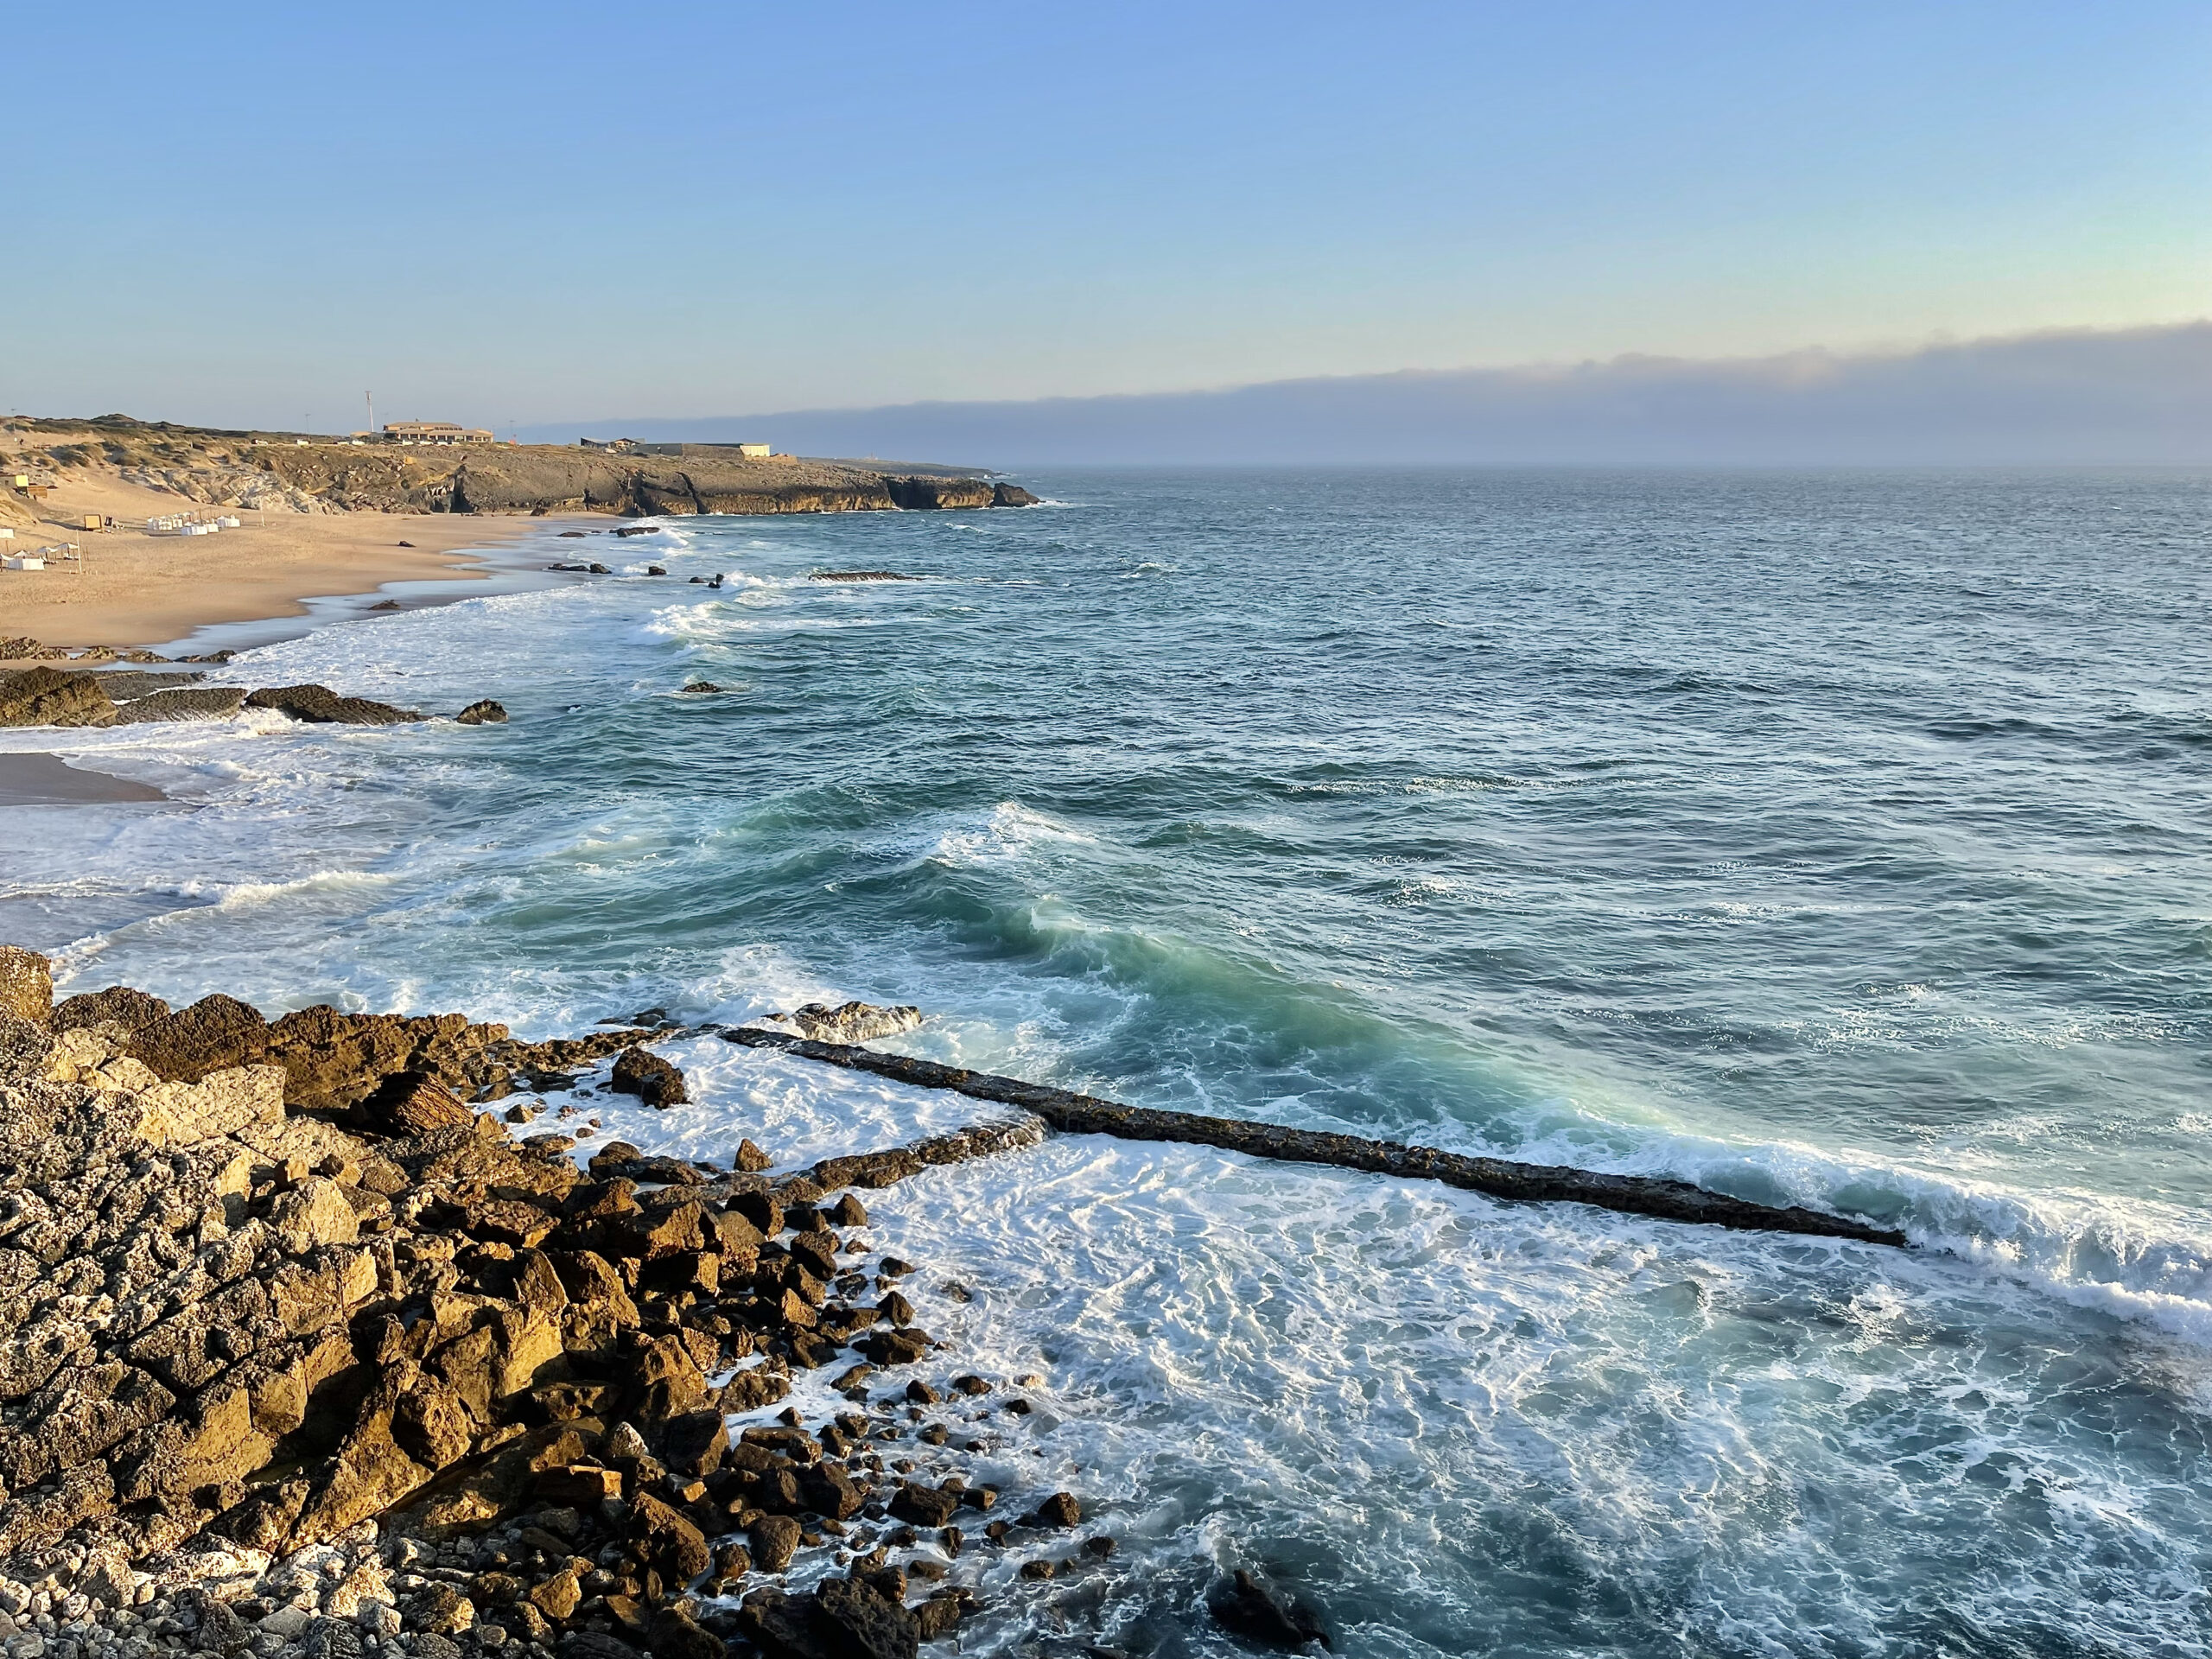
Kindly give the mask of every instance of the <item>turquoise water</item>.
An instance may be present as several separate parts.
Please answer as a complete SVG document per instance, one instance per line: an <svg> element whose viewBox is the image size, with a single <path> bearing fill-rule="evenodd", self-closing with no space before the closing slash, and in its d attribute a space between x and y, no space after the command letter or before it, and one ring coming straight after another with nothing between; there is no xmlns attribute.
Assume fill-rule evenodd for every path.
<svg viewBox="0 0 2212 1659"><path fill-rule="evenodd" d="M972 1304L922 1290L927 1324L1045 1387L1030 1474L1094 1494L1126 1545L1110 1567L1049 1585L1004 1582L971 1651L1093 1640L1164 1655L1224 1650L1198 1608L1220 1566L1256 1563L1306 1584L1351 1653L2202 1654L2212 1543L2212 1105L2207 1103L2212 868L2203 474L1080 474L1024 480L1055 503L1028 512L679 522L657 538L543 543L675 577L594 580L334 626L251 654L253 682L308 679L438 709L497 696L511 727L311 732L270 724L9 737L164 785L183 805L20 812L8 925L60 954L73 984L474 1014L549 1033L648 1004L725 1019L820 996L919 1002L931 1018L900 1046L1126 1098L1699 1180L1751 1197L1850 1209L1906 1228L1913 1255L1723 1235L1173 1149L1076 1141L904 1187L874 1206L899 1247L975 1289ZM899 1138L945 1104L707 1042L685 1047L701 1101L620 1131L703 1152L750 1133L789 1159ZM819 583L809 572L863 567L923 575L913 583Z"/></svg>

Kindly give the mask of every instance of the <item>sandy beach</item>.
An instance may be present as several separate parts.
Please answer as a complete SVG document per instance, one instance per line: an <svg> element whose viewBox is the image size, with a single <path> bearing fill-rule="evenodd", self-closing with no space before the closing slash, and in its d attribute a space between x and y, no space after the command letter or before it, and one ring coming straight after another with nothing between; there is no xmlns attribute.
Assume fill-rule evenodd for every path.
<svg viewBox="0 0 2212 1659"><path fill-rule="evenodd" d="M74 540L86 554L82 575L67 565L35 572L0 570L0 631L68 647L149 645L175 640L207 624L303 614L302 599L321 595L368 592L394 580L476 580L465 553L513 539L545 521L529 518L391 514L364 512L315 514L238 512L242 526L204 537L148 537L140 528L147 518L194 508L180 496L129 484L109 473L68 473L39 508L37 525L15 520L18 549ZM111 516L127 527L99 533L69 529L88 512Z"/></svg>

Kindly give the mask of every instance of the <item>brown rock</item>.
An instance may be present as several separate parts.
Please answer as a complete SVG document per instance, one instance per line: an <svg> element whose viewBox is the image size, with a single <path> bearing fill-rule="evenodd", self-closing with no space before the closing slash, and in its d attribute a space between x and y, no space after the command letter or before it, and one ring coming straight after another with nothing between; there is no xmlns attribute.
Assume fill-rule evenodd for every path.
<svg viewBox="0 0 2212 1659"><path fill-rule="evenodd" d="M1053 1529L1073 1528L1081 1522L1081 1510L1077 1499L1071 1494L1062 1491L1054 1494L1040 1503L1036 1510L1025 1518L1025 1524Z"/></svg>
<svg viewBox="0 0 2212 1659"><path fill-rule="evenodd" d="M874 1659L915 1659L921 1637L916 1617L896 1601L887 1597L865 1580L826 1578L817 1588L813 1618L839 1650Z"/></svg>
<svg viewBox="0 0 2212 1659"><path fill-rule="evenodd" d="M164 1000L128 987L114 986L98 992L79 994L54 1005L51 1023L56 1032L113 1021L130 1032L171 1012Z"/></svg>
<svg viewBox="0 0 2212 1659"><path fill-rule="evenodd" d="M363 1124L385 1135L412 1137L449 1127L473 1124L477 1115L430 1071L408 1069L390 1074L357 1108L355 1116Z"/></svg>
<svg viewBox="0 0 2212 1659"><path fill-rule="evenodd" d="M467 1454L474 1437L474 1423L456 1393L437 1381L426 1377L401 1398L391 1419L393 1440L415 1460L433 1470L446 1468Z"/></svg>
<svg viewBox="0 0 2212 1659"><path fill-rule="evenodd" d="M748 1137L741 1140L734 1159L734 1168L744 1173L762 1173L772 1167L773 1162L764 1151Z"/></svg>
<svg viewBox="0 0 2212 1659"><path fill-rule="evenodd" d="M639 1046L626 1048L616 1059L610 1084L616 1091L639 1096L647 1106L661 1109L689 1101L682 1071L667 1060Z"/></svg>
<svg viewBox="0 0 2212 1659"><path fill-rule="evenodd" d="M788 1568L800 1542L802 1529L797 1520L786 1516L771 1515L756 1521L747 1530L747 1540L755 1568L765 1573L781 1573Z"/></svg>
<svg viewBox="0 0 2212 1659"><path fill-rule="evenodd" d="M119 713L98 675L43 667L0 675L0 727L95 727L114 724Z"/></svg>
<svg viewBox="0 0 2212 1659"><path fill-rule="evenodd" d="M672 1473L696 1479L717 1470L730 1444L723 1414L719 1408L692 1412L668 1421L659 1431L660 1458Z"/></svg>
<svg viewBox="0 0 2212 1659"><path fill-rule="evenodd" d="M39 1025L48 1024L54 1012L50 963L44 956L21 947L0 945L0 1011Z"/></svg>
<svg viewBox="0 0 2212 1659"><path fill-rule="evenodd" d="M571 1566L534 1586L528 1593L528 1601L547 1618L556 1623L564 1622L573 1615L582 1599L580 1580L575 1569Z"/></svg>
<svg viewBox="0 0 2212 1659"><path fill-rule="evenodd" d="M178 1012L146 1021L131 1034L130 1054L163 1079L196 1084L211 1072L259 1064L268 1053L270 1027L257 1009L235 999L215 993Z"/></svg>
<svg viewBox="0 0 2212 1659"><path fill-rule="evenodd" d="M699 1529L672 1507L649 1494L639 1494L632 1501L627 1524L642 1560L660 1572L664 1580L675 1585L687 1585L705 1573L712 1565L711 1554Z"/></svg>
<svg viewBox="0 0 2212 1659"><path fill-rule="evenodd" d="M889 1505L891 1515L919 1527L940 1528L949 1524L961 1505L958 1491L945 1491L908 1480L903 1483Z"/></svg>
<svg viewBox="0 0 2212 1659"><path fill-rule="evenodd" d="M653 1615L650 1627L648 1646L655 1659L725 1659L728 1644L720 1637L705 1630L680 1607L664 1607Z"/></svg>

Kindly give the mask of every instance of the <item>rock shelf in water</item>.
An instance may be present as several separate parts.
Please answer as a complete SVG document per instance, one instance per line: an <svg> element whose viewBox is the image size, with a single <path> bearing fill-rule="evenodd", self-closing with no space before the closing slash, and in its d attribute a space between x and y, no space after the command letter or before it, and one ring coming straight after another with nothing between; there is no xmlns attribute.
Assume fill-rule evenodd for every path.
<svg viewBox="0 0 2212 1659"><path fill-rule="evenodd" d="M861 1047L749 1027L721 1029L725 1039L1024 1109L1064 1133L1108 1135L1124 1139L1201 1144L1268 1159L1326 1165L1403 1178L1423 1179L1512 1200L1580 1203L1624 1213L1743 1230L1776 1231L1902 1247L1909 1243L1904 1233L1845 1217L1806 1209L1759 1205L1670 1179L1615 1174L1452 1154L1415 1146L1243 1121L1138 1108L1074 1092Z"/></svg>

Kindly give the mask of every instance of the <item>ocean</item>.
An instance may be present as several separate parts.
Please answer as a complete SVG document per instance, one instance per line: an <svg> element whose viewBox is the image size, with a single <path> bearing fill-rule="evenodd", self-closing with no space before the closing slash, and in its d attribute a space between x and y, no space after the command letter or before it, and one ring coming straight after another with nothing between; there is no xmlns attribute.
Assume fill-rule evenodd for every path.
<svg viewBox="0 0 2212 1659"><path fill-rule="evenodd" d="M2203 472L1754 473L1372 470L1025 475L1048 505L1019 512L671 520L656 537L533 541L517 558L599 557L617 576L512 578L467 601L375 617L347 605L232 665L236 683L306 682L448 713L482 696L507 705L507 727L296 728L277 719L0 737L163 787L173 802L1 812L0 934L54 951L66 992L126 982L180 1001L222 989L263 1007L463 1012L544 1037L658 1004L685 1020L734 1020L815 1000L918 1003L926 1024L882 1046L1118 1098L1598 1169L1674 1175L1758 1200L1840 1210L1906 1230L1910 1251L1686 1226L1176 1147L1071 1137L868 1195L880 1236L913 1262L921 1322L974 1370L1035 1377L1035 1414L984 1459L1014 1500L1065 1486L1121 1544L1109 1561L1045 1582L992 1555L964 1654L1238 1652L1204 1611L1208 1586L1243 1565L1311 1597L1343 1656L2192 1656L2212 1651L2212 696L2203 671L2211 577ZM789 1166L988 1116L990 1109L704 1038L671 1045L695 1100L663 1114L590 1096L610 1135L724 1161L746 1135ZM813 581L847 569L895 570L912 582Z"/></svg>

